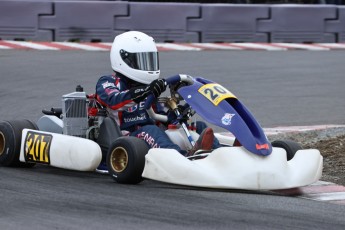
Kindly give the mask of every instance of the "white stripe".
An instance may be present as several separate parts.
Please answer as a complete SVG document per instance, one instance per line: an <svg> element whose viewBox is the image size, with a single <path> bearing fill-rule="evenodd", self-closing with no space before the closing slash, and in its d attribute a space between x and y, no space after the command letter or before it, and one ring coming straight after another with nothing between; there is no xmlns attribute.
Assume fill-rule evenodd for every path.
<svg viewBox="0 0 345 230"><path fill-rule="evenodd" d="M53 47L46 46L41 44L32 43L30 42L14 41L5 41L12 44L13 44L22 46L38 50L58 50L57 48Z"/></svg>
<svg viewBox="0 0 345 230"><path fill-rule="evenodd" d="M105 42L101 42L100 44L111 47L112 45L112 43Z"/></svg>
<svg viewBox="0 0 345 230"><path fill-rule="evenodd" d="M157 47L165 48L169 49L178 50L190 50L199 51L203 49L201 48L199 48L187 46L179 44L169 43L156 43Z"/></svg>
<svg viewBox="0 0 345 230"><path fill-rule="evenodd" d="M319 130L331 128L341 128L345 127L344 125L315 125L313 126L292 126L282 127L268 128L264 128L265 131L276 132L281 132L298 131L302 131Z"/></svg>
<svg viewBox="0 0 345 230"><path fill-rule="evenodd" d="M331 48L345 49L345 44L343 43L320 43L319 45L325 46Z"/></svg>
<svg viewBox="0 0 345 230"><path fill-rule="evenodd" d="M108 49L97 47L95 47L93 46L80 43L66 42L52 42L54 43L70 47L82 50L95 51L108 51Z"/></svg>
<svg viewBox="0 0 345 230"><path fill-rule="evenodd" d="M325 193L315 194L311 194L300 196L298 197L304 198L316 200L323 201L327 201L344 200L345 198L345 192L334 192L332 193Z"/></svg>
<svg viewBox="0 0 345 230"><path fill-rule="evenodd" d="M269 46L271 45L267 44L268 45L264 44L248 43L240 43L236 44L238 45L250 48L260 49L273 51L286 50L287 50L287 48L281 47Z"/></svg>
<svg viewBox="0 0 345 230"><path fill-rule="evenodd" d="M191 44L199 46L210 49L215 49L226 50L230 49L228 50L241 50L241 48L237 47L227 46L214 43L191 43Z"/></svg>
<svg viewBox="0 0 345 230"><path fill-rule="evenodd" d="M329 48L319 47L311 45L304 44L290 43L276 43L274 44L280 45L286 47L298 49L313 50L329 50Z"/></svg>
<svg viewBox="0 0 345 230"><path fill-rule="evenodd" d="M320 186L323 185L321 186L326 185L335 185L335 183L323 181L318 181L314 183L309 185L310 186Z"/></svg>
<svg viewBox="0 0 345 230"><path fill-rule="evenodd" d="M11 47L7 47L7 46L0 45L0 49L13 49Z"/></svg>

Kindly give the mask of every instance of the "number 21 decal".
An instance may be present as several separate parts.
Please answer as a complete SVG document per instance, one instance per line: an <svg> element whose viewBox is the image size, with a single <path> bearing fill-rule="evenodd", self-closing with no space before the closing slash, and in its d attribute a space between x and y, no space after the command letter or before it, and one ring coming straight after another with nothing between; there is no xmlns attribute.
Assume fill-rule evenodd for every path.
<svg viewBox="0 0 345 230"><path fill-rule="evenodd" d="M213 104L217 106L221 101L227 98L236 98L236 96L222 86L216 83L210 83L212 84L207 84L202 86L198 91L200 93L213 103Z"/></svg>

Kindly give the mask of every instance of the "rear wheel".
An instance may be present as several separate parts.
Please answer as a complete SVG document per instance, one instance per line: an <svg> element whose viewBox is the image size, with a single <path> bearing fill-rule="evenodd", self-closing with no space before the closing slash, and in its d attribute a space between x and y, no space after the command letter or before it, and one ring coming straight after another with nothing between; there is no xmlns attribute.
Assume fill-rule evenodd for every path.
<svg viewBox="0 0 345 230"><path fill-rule="evenodd" d="M287 159L288 161L292 159L297 151L303 149L301 145L298 143L293 141L287 140L275 140L277 141L273 141L272 144L273 147L278 147L282 148L286 151L287 155Z"/></svg>
<svg viewBox="0 0 345 230"><path fill-rule="evenodd" d="M109 173L116 182L126 184L138 184L143 180L142 173L144 169L145 163L145 156L149 149L148 145L142 140L138 138L129 136L130 137L121 137L114 141L110 147L107 156L107 165Z"/></svg>
<svg viewBox="0 0 345 230"><path fill-rule="evenodd" d="M22 130L26 128L36 130L38 129L36 125L32 122L28 120L15 120L11 121L6 121L0 122L0 165L4 166L23 167L32 167L36 164L32 163L28 163L20 162L19 159L22 135Z"/></svg>

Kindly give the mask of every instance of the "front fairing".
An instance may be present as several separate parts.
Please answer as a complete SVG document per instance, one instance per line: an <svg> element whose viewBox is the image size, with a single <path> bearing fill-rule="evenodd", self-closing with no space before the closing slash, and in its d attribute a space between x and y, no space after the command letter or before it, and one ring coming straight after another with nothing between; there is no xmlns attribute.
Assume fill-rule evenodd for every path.
<svg viewBox="0 0 345 230"><path fill-rule="evenodd" d="M261 127L249 110L231 93L219 85L209 80L201 78L196 78L193 85L183 87L178 90L179 93L184 99L196 112L200 116L205 120L210 123L223 128L231 132L244 147L249 151L255 154L266 156L272 152L272 147ZM215 87L217 91L215 91L211 88L207 88L208 86Z"/></svg>

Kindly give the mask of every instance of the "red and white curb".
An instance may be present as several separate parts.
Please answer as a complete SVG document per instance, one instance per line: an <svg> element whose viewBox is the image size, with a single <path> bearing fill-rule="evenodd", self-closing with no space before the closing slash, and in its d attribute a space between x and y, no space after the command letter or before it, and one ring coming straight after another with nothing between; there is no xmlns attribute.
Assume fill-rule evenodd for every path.
<svg viewBox="0 0 345 230"><path fill-rule="evenodd" d="M315 183L307 186L296 188L280 190L272 190L272 192L282 195L295 197L313 200L333 203L343 205L345 205L345 186L339 185L329 182L319 181ZM345 128L345 125L316 125L312 126L290 126L284 127L264 128L264 131L267 136L272 136L280 134L289 133L298 133L310 131L315 130L323 130L333 128ZM218 133L221 135L231 136L231 134L227 133Z"/></svg>
<svg viewBox="0 0 345 230"><path fill-rule="evenodd" d="M216 50L254 50L275 51L298 50L323 51L332 50L345 50L345 43L318 43L308 44L286 43L157 43L157 47L159 51L193 51ZM0 40L0 49L38 50L52 50L56 51L73 50L96 51L109 51L111 47L111 43L98 43L84 42L80 43L72 42L45 42L23 41L18 41Z"/></svg>
<svg viewBox="0 0 345 230"><path fill-rule="evenodd" d="M272 136L285 133L289 133L298 132L298 133L303 132L319 130L322 130L334 128L345 128L345 125L335 125L331 124L329 125L322 125L304 126L291 126L283 127L285 126L280 127L268 128L264 128L264 131L267 136Z"/></svg>
<svg viewBox="0 0 345 230"><path fill-rule="evenodd" d="M340 125L330 124L328 125L322 125L302 126L282 126L270 128L262 128L264 129L264 133L268 136L272 136L280 134L291 133L298 133L316 130L322 130L334 128L345 128L345 125ZM221 132L220 135L230 136L234 136L230 133L226 132Z"/></svg>
<svg viewBox="0 0 345 230"><path fill-rule="evenodd" d="M343 186L328 182L323 181L319 181L315 183L308 186L290 189L280 190L273 190L273 192L283 195L313 200L333 203L343 205L345 205L345 187Z"/></svg>
<svg viewBox="0 0 345 230"><path fill-rule="evenodd" d="M282 195L295 197L313 200L333 203L343 205L345 205L345 186L339 185L329 182L319 181L315 183L307 186L296 188L281 190L272 191ZM315 130L323 130L331 128L345 128L345 125L316 125L312 126L295 126L283 127L267 128L263 128L267 136L272 136L285 133L297 133Z"/></svg>

